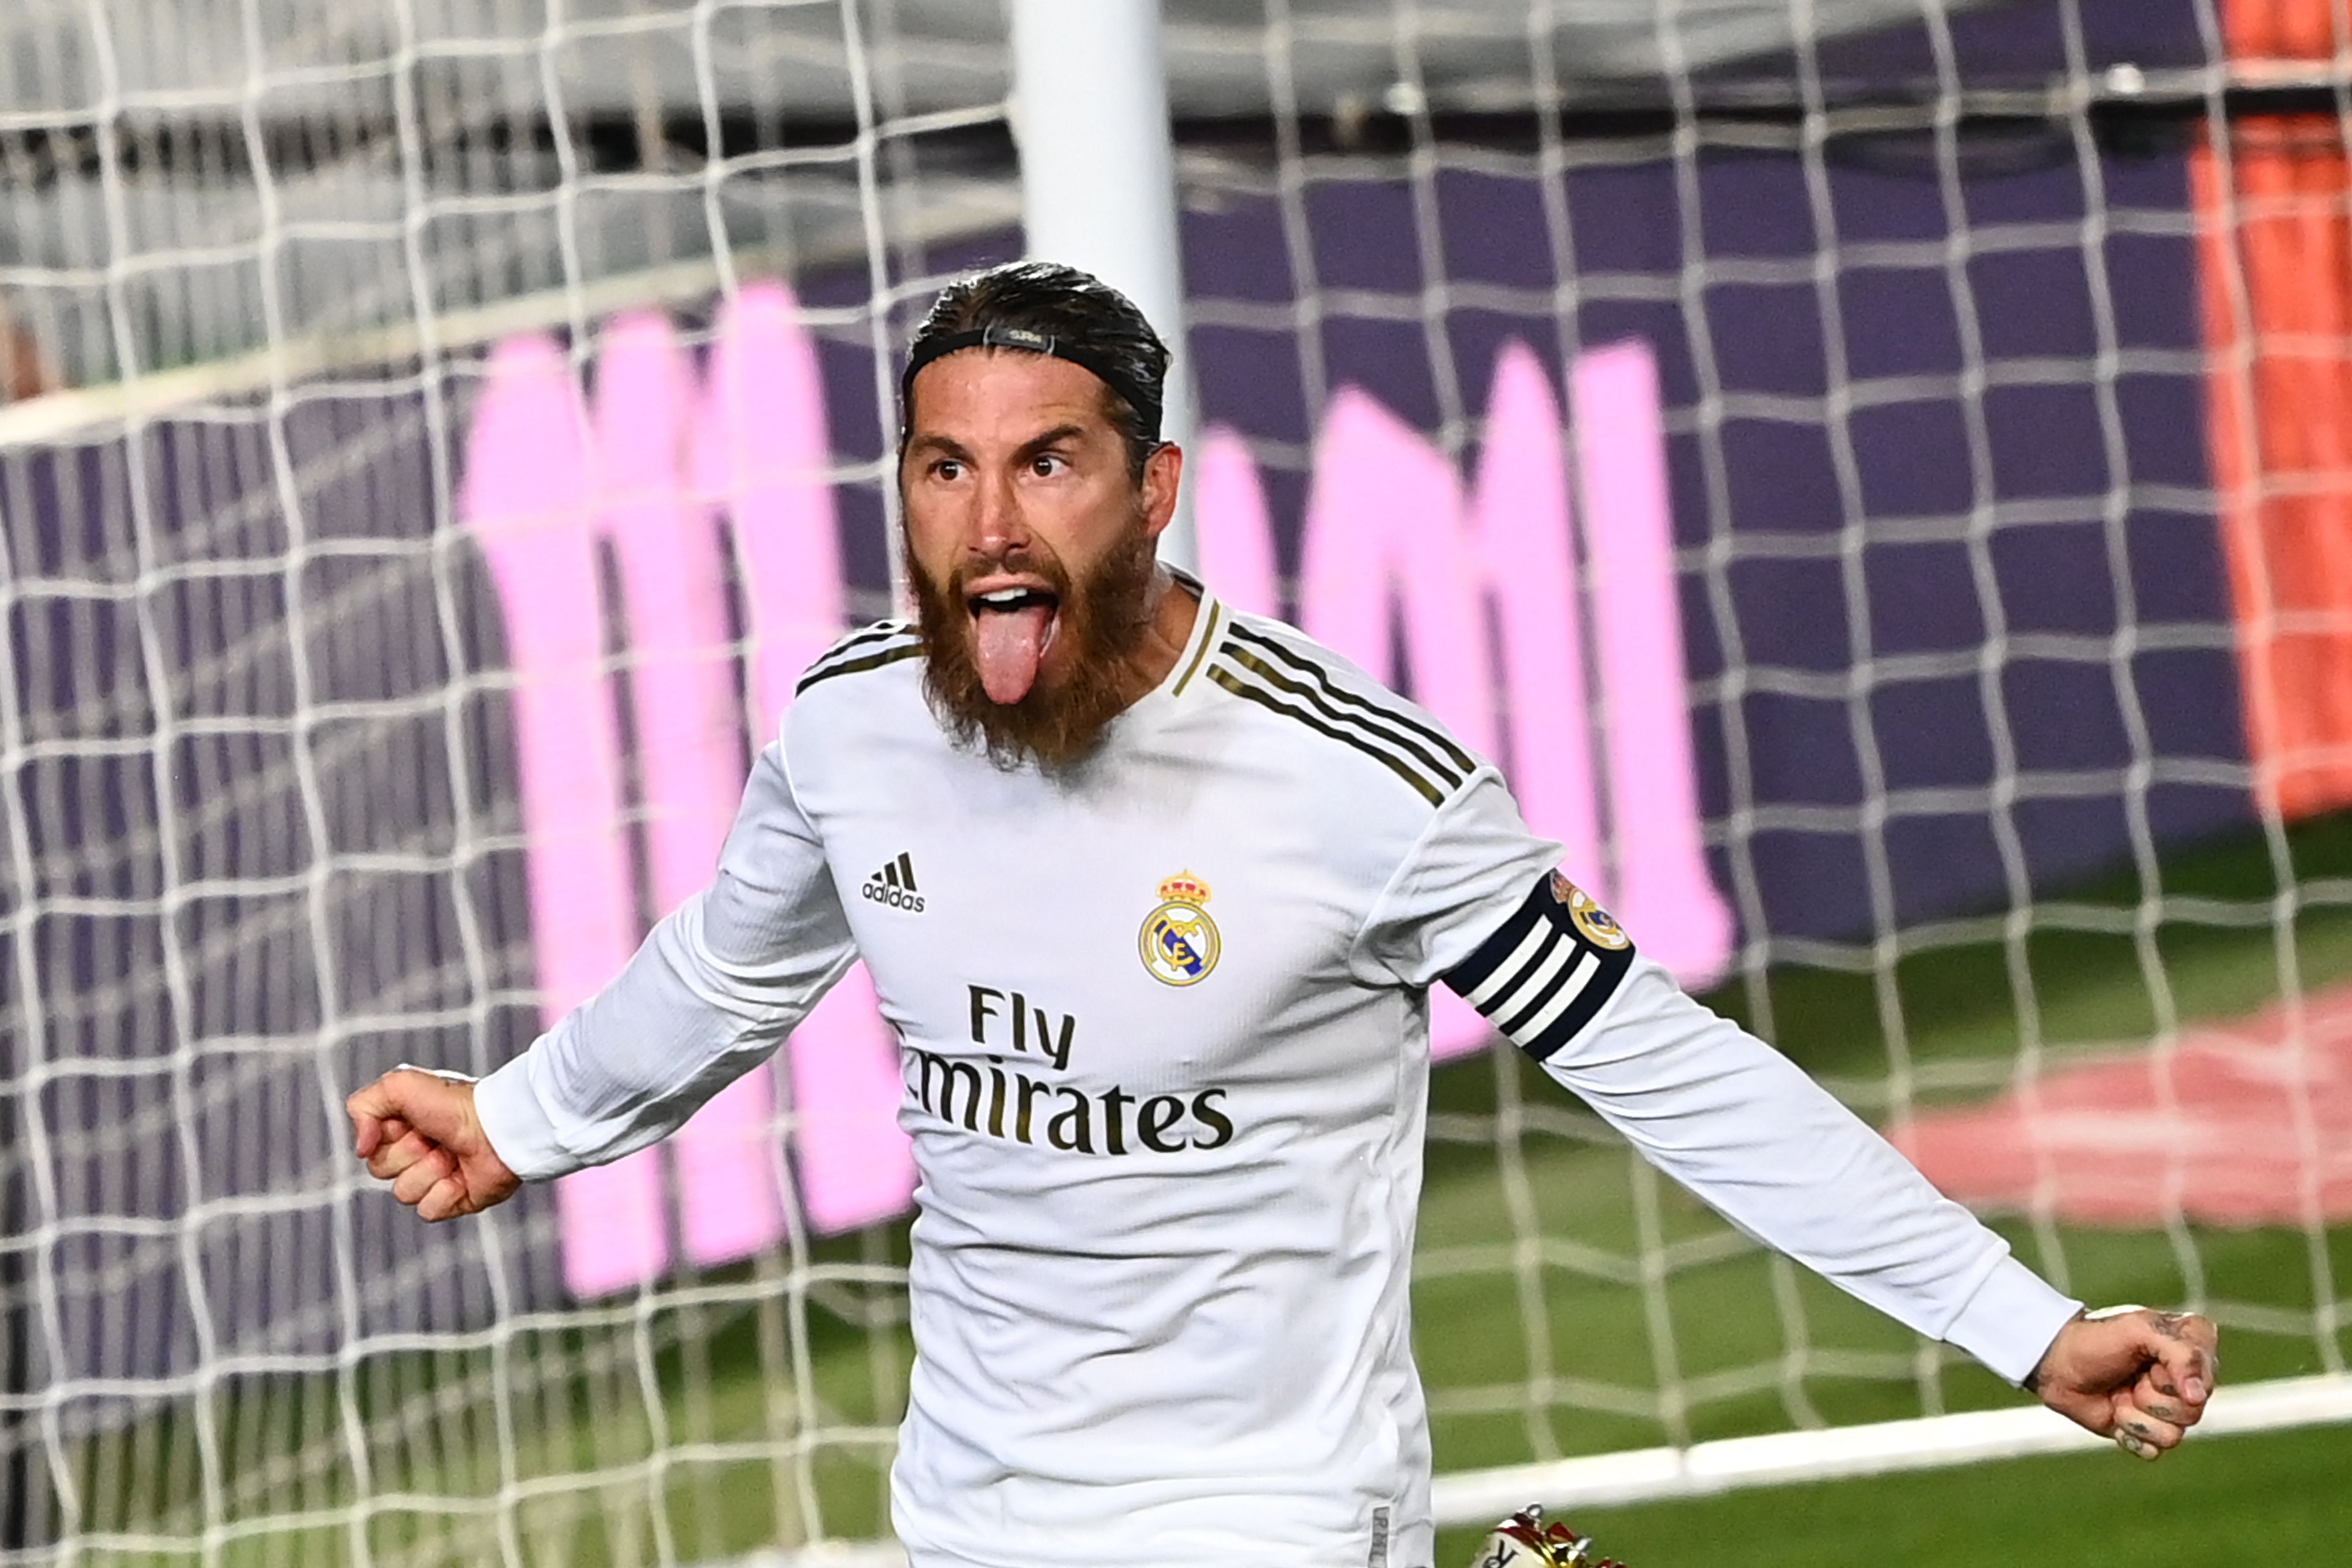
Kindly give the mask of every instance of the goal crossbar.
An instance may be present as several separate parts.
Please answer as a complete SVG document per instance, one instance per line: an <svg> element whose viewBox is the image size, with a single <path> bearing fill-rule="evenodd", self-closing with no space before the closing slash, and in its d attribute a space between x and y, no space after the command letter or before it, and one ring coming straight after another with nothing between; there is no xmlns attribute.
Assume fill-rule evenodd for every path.
<svg viewBox="0 0 2352 1568"><path fill-rule="evenodd" d="M1440 1529L1472 1528L1491 1523L1534 1501L1555 1512L1702 1497L1753 1488L1872 1477L1994 1460L2085 1452L2108 1444L2039 1405L1703 1442L1685 1447L1664 1447L1439 1476L1433 1488L1433 1519ZM2352 1421L2352 1375L2324 1374L2218 1389L2191 1442L2283 1428ZM723 1568L904 1568L905 1555L894 1543L833 1542L789 1552L756 1554Z"/></svg>
<svg viewBox="0 0 2352 1568"><path fill-rule="evenodd" d="M1663 1447L1442 1476L1433 1484L1434 1512L1440 1527L1469 1526L1500 1518L1535 1500L1551 1510L1606 1507L1698 1497L1756 1487L1858 1478L2106 1447L2108 1443L2039 1405L1703 1442L1685 1447ZM2352 1420L2352 1375L2324 1374L2218 1389L2192 1440Z"/></svg>

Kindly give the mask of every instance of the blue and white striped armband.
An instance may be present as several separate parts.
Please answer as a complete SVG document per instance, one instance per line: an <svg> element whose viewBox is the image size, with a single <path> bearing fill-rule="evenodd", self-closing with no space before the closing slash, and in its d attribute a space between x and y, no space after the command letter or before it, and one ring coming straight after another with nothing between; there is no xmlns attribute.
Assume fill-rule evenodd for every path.
<svg viewBox="0 0 2352 1568"><path fill-rule="evenodd" d="M1558 870L1541 879L1505 923L1443 979L1507 1037L1538 1061L1549 1058L1591 1022L1618 987L1634 958L1632 939L1604 910Z"/></svg>

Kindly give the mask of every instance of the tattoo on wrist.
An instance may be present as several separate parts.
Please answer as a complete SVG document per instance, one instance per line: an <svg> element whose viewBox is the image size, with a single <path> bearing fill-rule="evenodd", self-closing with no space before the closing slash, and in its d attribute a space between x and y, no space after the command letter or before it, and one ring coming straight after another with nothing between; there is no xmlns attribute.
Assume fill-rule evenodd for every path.
<svg viewBox="0 0 2352 1568"><path fill-rule="evenodd" d="M2152 1325L2158 1333L2174 1340L2182 1340L2186 1338L2183 1330L2187 1321L2187 1314L2169 1311L2151 1313Z"/></svg>

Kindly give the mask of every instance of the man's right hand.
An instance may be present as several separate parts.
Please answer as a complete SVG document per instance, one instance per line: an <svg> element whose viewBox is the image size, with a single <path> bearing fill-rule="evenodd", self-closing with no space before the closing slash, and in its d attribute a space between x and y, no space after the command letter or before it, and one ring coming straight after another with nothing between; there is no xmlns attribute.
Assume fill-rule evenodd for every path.
<svg viewBox="0 0 2352 1568"><path fill-rule="evenodd" d="M355 1152L374 1177L391 1182L394 1195L428 1222L479 1213L511 1196L521 1183L491 1146L475 1112L475 1084L405 1066L387 1073L349 1097L345 1105L355 1129Z"/></svg>

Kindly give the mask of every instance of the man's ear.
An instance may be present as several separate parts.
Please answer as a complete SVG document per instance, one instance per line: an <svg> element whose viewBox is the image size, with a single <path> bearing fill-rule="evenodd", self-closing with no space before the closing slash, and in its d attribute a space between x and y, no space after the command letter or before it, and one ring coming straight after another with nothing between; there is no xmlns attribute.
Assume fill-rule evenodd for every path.
<svg viewBox="0 0 2352 1568"><path fill-rule="evenodd" d="M1142 509L1147 536L1157 540L1173 520L1181 480L1184 454L1174 442L1163 442L1147 458L1141 483Z"/></svg>

